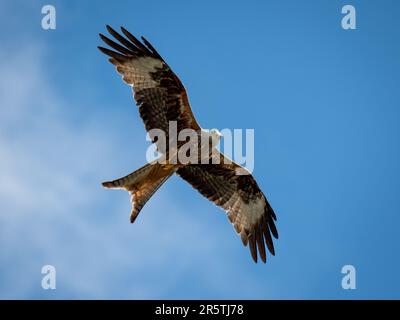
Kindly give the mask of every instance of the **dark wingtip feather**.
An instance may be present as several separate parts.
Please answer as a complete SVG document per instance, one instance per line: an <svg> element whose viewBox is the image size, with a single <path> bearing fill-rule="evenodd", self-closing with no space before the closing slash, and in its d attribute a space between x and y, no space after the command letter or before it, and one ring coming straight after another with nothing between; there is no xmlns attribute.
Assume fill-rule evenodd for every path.
<svg viewBox="0 0 400 320"><path fill-rule="evenodd" d="M138 54L140 51L137 46L136 46L131 42L125 38L112 28L111 26L107 25L106 28L110 35L111 35L127 48L133 53Z"/></svg>
<svg viewBox="0 0 400 320"><path fill-rule="evenodd" d="M152 53L156 53L156 50L154 48L147 39L143 36L141 36L141 39L143 42L149 49L150 51L151 49Z"/></svg>
<svg viewBox="0 0 400 320"><path fill-rule="evenodd" d="M277 218L276 215L274 211L268 202L267 200L267 209L270 216L272 216L272 217L276 222Z"/></svg>
<svg viewBox="0 0 400 320"><path fill-rule="evenodd" d="M256 227L254 231L255 233L257 243L258 251L262 261L265 263L266 263L266 252L264 243L264 239L262 229L261 224Z"/></svg>
<svg viewBox="0 0 400 320"><path fill-rule="evenodd" d="M135 53L130 50L124 47L110 39L104 35L100 33L99 35L102 40L108 45L112 48L118 51L123 54L129 56L131 56Z"/></svg>
<svg viewBox="0 0 400 320"><path fill-rule="evenodd" d="M153 55L161 60L163 60L162 58L157 51L151 44L144 36L141 36L141 38L145 45L152 51Z"/></svg>
<svg viewBox="0 0 400 320"><path fill-rule="evenodd" d="M273 241L271 236L268 224L266 219L268 218L264 217L262 223L262 228L264 235L265 242L270 253L274 256L275 256L275 253Z"/></svg>
<svg viewBox="0 0 400 320"><path fill-rule="evenodd" d="M134 36L126 29L122 26L121 25L121 30L126 37L135 44L142 53L152 56L152 52L144 45Z"/></svg>
<svg viewBox="0 0 400 320"><path fill-rule="evenodd" d="M271 232L276 239L280 238L279 237L278 232L275 225L274 221L272 219L268 219L268 224L271 231Z"/></svg>
<svg viewBox="0 0 400 320"><path fill-rule="evenodd" d="M106 27L107 31L110 33L115 30L111 27L111 26L107 24Z"/></svg>
<svg viewBox="0 0 400 320"><path fill-rule="evenodd" d="M105 49L107 49L100 46L97 46L98 49L103 53L105 53L104 50Z"/></svg>
<svg viewBox="0 0 400 320"><path fill-rule="evenodd" d="M152 51L154 50L154 49L147 39L143 36L141 36L141 39L146 46Z"/></svg>
<svg viewBox="0 0 400 320"><path fill-rule="evenodd" d="M250 235L248 240L249 242L249 247L251 254L252 257L255 263L257 263L257 255L256 240L254 234Z"/></svg>
<svg viewBox="0 0 400 320"><path fill-rule="evenodd" d="M106 48L99 46L96 47L103 53L119 61L124 62L128 59L127 57L121 54Z"/></svg>

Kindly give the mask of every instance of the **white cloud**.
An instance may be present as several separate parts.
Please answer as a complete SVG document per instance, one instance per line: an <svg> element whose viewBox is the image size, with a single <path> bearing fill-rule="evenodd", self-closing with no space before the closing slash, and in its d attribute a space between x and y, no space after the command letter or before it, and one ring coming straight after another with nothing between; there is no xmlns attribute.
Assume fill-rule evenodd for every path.
<svg viewBox="0 0 400 320"><path fill-rule="evenodd" d="M109 168L114 154L125 157L113 141L117 141L116 137L96 126L78 127L63 117L65 106L63 98L55 95L43 71L43 55L39 46L26 46L25 52L2 57L0 67L3 73L0 82L1 91L0 100L1 109L0 144L0 240L2 244L0 263L1 298L53 297L50 293L40 293L41 267L45 264L54 264L57 269L58 288L55 297L88 298L116 297L123 298L145 298L166 297L184 271L189 269L216 245L216 239L209 235L202 236L209 228L205 225L194 225L192 218L171 201L166 190L161 190L147 206L133 227L128 223L129 207L128 194L111 192L100 187L100 179L105 176L105 167ZM126 285L127 278L133 282ZM160 211L168 215L160 216ZM165 270L165 275L159 272ZM196 239L203 239L196 243Z"/></svg>

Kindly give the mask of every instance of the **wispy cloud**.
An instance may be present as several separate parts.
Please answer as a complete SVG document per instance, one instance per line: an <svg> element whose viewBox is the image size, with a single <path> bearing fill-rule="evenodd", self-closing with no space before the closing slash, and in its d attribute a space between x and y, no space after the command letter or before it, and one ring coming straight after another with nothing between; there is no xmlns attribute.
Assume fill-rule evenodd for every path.
<svg viewBox="0 0 400 320"><path fill-rule="evenodd" d="M63 115L67 105L62 96L56 95L44 72L44 60L41 47L32 45L27 47L24 53L2 57L0 67L2 71L0 100L1 110L0 143L0 239L1 243L0 266L0 298L103 298L149 298L166 297L187 272L192 272L217 245L217 234L210 235L211 227L197 222L195 228L192 218L177 204L170 200L168 191L163 188L146 207L146 213L132 226L127 222L130 208L127 194L103 190L99 183L105 172L104 168L111 168L113 154L118 154L122 159L121 148L114 143L118 139L110 133L105 133L101 126L76 126ZM41 268L44 264L55 264L57 271L58 288L55 293L45 292L40 288ZM206 279L204 271L196 269L200 278ZM223 271L223 258L215 260Z"/></svg>

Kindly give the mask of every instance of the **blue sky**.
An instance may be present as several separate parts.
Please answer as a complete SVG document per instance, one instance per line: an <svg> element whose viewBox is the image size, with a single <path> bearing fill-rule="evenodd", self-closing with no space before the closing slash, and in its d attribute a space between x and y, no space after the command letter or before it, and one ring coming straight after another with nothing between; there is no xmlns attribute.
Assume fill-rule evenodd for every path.
<svg viewBox="0 0 400 320"><path fill-rule="evenodd" d="M399 108L400 48L400 4L396 1L292 1L97 1L2 1L0 5L0 71L0 257L0 298L58 299L62 298L183 299L281 299L313 299L400 298L400 238L399 234L400 146ZM104 190L99 182L127 174L143 164L148 143L130 91L96 47L100 43L97 34L105 31L106 23L116 27L123 25L136 35L145 35L184 82L196 117L203 128L255 128L255 177L277 213L280 238L276 243L277 255L264 264L254 264L223 212L177 177L170 179L146 205L134 225L129 224L130 199L127 192ZM41 7L49 2L57 9L57 30L44 31L41 27ZM355 5L357 15L357 30L341 29L341 7L347 4ZM49 263L57 269L57 290L43 290L41 268ZM356 267L357 290L343 290L341 269L346 263Z"/></svg>

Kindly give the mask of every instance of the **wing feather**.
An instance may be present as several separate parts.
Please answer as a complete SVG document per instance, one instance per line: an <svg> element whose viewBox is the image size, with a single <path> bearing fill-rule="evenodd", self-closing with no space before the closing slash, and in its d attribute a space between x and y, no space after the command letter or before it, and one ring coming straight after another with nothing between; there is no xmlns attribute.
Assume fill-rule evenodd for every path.
<svg viewBox="0 0 400 320"><path fill-rule="evenodd" d="M143 43L130 33L130 32L121 26L121 30L125 37L120 34L108 25L107 28L108 32L116 41L112 40L101 33L100 37L112 50L102 47L98 47L103 53L111 57L110 62L115 65L118 73L122 76L124 81L132 87L134 92L134 98L139 108L139 112L152 141L156 143L160 152L166 153L165 145L161 144L157 139L152 129L161 129L165 134L165 141L169 142L169 125L170 121L176 121L177 128L178 132L183 129L189 128L198 131L200 128L192 112L185 89L179 78L173 72L149 41L142 37Z"/></svg>
<svg viewBox="0 0 400 320"><path fill-rule="evenodd" d="M189 183L205 197L226 211L229 219L235 230L240 236L242 241L245 246L249 245L250 252L254 261L257 262L257 252L264 263L267 258L265 244L271 254L275 256L275 252L272 237L278 238L278 233L274 221L276 217L266 198L258 186L252 175L237 175L237 170L240 166L235 163L227 164L222 161L218 164L208 164L188 165L179 169L176 173Z"/></svg>

